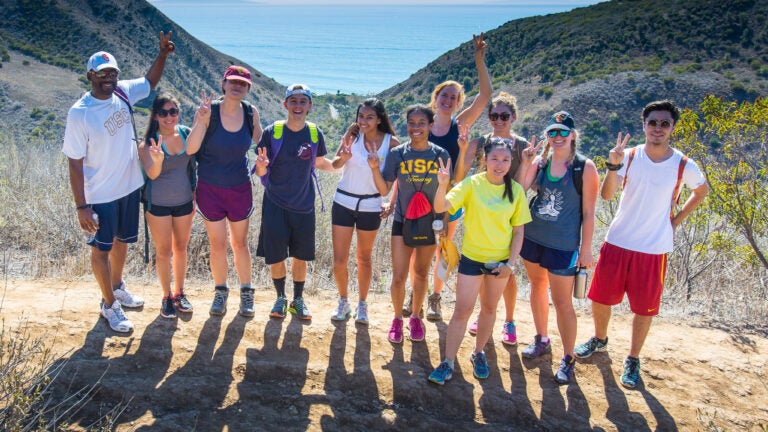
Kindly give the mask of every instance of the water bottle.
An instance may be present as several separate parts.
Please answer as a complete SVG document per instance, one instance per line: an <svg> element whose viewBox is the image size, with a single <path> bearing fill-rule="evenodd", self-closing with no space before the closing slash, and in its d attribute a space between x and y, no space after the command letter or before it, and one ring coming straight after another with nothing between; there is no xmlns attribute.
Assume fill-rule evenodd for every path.
<svg viewBox="0 0 768 432"><path fill-rule="evenodd" d="M90 243L95 239L98 229L97 227L97 230L92 233L86 231L85 233L85 237L86 243ZM99 222L99 218L97 213L94 212L92 217L94 221L97 225L98 227Z"/></svg>
<svg viewBox="0 0 768 432"><path fill-rule="evenodd" d="M576 272L574 284L573 297L577 299L584 299L586 295L586 289L588 274L585 267L579 267Z"/></svg>
<svg viewBox="0 0 768 432"><path fill-rule="evenodd" d="M440 219L435 219L432 223L432 228L434 232L435 236L435 240L436 244L439 244L440 233L443 231L444 225L443 221Z"/></svg>

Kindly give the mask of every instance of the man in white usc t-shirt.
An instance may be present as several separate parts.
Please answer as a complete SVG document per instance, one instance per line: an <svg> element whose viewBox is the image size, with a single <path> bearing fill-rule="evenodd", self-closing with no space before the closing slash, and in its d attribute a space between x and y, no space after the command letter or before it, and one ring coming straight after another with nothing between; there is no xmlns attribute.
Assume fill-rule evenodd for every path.
<svg viewBox="0 0 768 432"><path fill-rule="evenodd" d="M682 153L670 146L670 139L680 115L678 108L669 100L650 102L642 112L643 127L646 143L625 151L630 135L618 135L616 147L611 150L606 165L608 170L601 188L602 199L611 200L621 183L623 188L618 209L610 226L597 263L588 296L592 301L595 335L575 349L575 357L586 358L596 351L605 351L607 347L607 332L612 306L621 302L625 293L634 316L630 351L625 361L621 382L624 387L635 388L640 381L640 368L639 355L649 330L653 316L658 314L667 264L667 254L673 250L673 230L701 203L708 191L706 180L695 162L686 158ZM692 194L677 213L673 213L674 203L683 184L692 190Z"/></svg>
<svg viewBox="0 0 768 432"><path fill-rule="evenodd" d="M166 35L160 32L160 52L144 78L118 81L119 70L116 60L111 54L101 51L92 55L87 62L86 75L92 87L69 109L62 150L68 158L70 181L80 226L92 235L88 242L92 249L91 260L92 270L101 290L103 300L101 312L115 332L130 332L134 326L125 316L121 307L141 307L144 299L129 293L122 279L128 244L136 242L138 234L139 197L144 181L137 152L136 137L129 105L118 96L119 88L132 105L149 95L161 78L167 58L175 49L170 32Z"/></svg>

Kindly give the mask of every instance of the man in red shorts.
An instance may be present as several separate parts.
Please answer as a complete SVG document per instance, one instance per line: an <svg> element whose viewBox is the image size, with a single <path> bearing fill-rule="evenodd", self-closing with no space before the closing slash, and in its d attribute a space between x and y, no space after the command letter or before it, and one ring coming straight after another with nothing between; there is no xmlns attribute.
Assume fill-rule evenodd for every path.
<svg viewBox="0 0 768 432"><path fill-rule="evenodd" d="M673 231L701 203L708 191L706 180L695 162L686 158L682 153L670 146L670 139L680 115L678 108L669 100L650 102L642 112L643 127L646 143L624 151L630 136L619 133L616 146L610 151L606 175L601 188L602 199L611 200L621 183L623 188L619 206L602 247L588 296L592 301L595 335L575 349L576 358L586 358L596 351L605 351L607 347L607 332L612 306L622 302L625 292L634 315L630 352L625 361L621 382L625 388L635 388L640 380L640 366L639 355L649 330L653 317L658 314L667 264L667 254L673 250ZM675 215L671 210L683 183L690 188L693 193Z"/></svg>

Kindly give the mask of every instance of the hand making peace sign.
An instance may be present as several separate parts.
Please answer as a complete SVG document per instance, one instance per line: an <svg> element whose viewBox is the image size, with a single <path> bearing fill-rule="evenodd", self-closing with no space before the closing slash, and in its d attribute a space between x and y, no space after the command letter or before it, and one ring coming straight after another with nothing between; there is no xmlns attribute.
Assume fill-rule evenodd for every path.
<svg viewBox="0 0 768 432"><path fill-rule="evenodd" d="M460 121L457 125L459 134L458 139L458 144L460 151L468 149L469 142L468 138L469 126L462 124Z"/></svg>
<svg viewBox="0 0 768 432"><path fill-rule="evenodd" d="M622 134L620 131L617 137L616 146L610 150L609 156L608 163L615 164L621 164L623 160L624 156L624 150L630 139L630 134L627 133L622 140Z"/></svg>
<svg viewBox="0 0 768 432"><path fill-rule="evenodd" d="M213 92L208 96L204 88L201 91L201 103L196 112L195 117L195 122L200 121L204 122L207 126L210 120L211 106L212 100L214 96Z"/></svg>
<svg viewBox="0 0 768 432"><path fill-rule="evenodd" d="M487 47L487 43L483 40L484 36L484 32L481 32L480 35L473 35L473 42L475 59L476 58L484 59L486 53Z"/></svg>
<svg viewBox="0 0 768 432"><path fill-rule="evenodd" d="M531 137L531 138L527 146L523 149L522 154L522 159L521 163L525 165L525 166L529 166L533 160L534 160L540 149L546 140L539 141L537 145L537 139L535 135Z"/></svg>
<svg viewBox="0 0 768 432"><path fill-rule="evenodd" d="M155 164L162 165L165 155L162 149L163 137L159 136L157 143L154 138L150 138L149 143L142 143L147 146L148 153L154 165Z"/></svg>
<svg viewBox="0 0 768 432"><path fill-rule="evenodd" d="M160 54L165 57L174 52L175 50L175 44L171 41L172 31L168 32L167 36L161 31L159 36L160 46Z"/></svg>
<svg viewBox="0 0 768 432"><path fill-rule="evenodd" d="M438 185L448 185L450 182L450 171L444 160L438 157L439 167L437 174Z"/></svg>
<svg viewBox="0 0 768 432"><path fill-rule="evenodd" d="M259 147L255 150L257 150L257 156L255 162L257 169L261 170L265 170L268 166L270 161L267 155L267 151L266 147Z"/></svg>

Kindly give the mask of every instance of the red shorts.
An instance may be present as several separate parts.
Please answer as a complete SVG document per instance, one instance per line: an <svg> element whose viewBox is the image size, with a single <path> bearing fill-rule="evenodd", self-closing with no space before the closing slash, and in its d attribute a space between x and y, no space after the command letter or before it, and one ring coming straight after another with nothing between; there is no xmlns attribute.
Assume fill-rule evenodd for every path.
<svg viewBox="0 0 768 432"><path fill-rule="evenodd" d="M667 261L667 254L649 254L628 250L605 242L602 246L589 291L588 298L595 302L606 305L615 305L621 303L625 292L632 312L638 315L653 316L658 314L666 271Z"/></svg>
<svg viewBox="0 0 768 432"><path fill-rule="evenodd" d="M253 210L252 190L250 181L235 187L227 188L209 185L199 180L196 191L196 196L197 210L205 220L216 222L227 218L230 222L235 222L248 219Z"/></svg>

